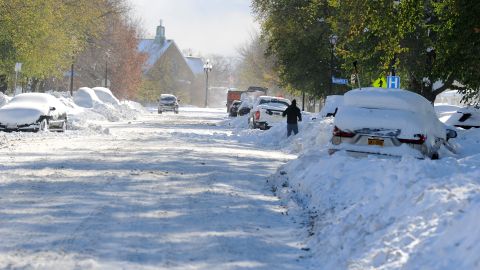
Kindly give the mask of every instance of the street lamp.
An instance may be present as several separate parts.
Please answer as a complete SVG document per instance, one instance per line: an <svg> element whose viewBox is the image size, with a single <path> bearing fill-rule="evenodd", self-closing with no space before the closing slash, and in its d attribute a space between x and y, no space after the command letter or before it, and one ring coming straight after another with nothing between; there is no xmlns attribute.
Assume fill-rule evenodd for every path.
<svg viewBox="0 0 480 270"><path fill-rule="evenodd" d="M105 78L104 87L107 88L108 88L108 60L110 56L110 49L109 49L104 53L106 54L105 63Z"/></svg>
<svg viewBox="0 0 480 270"><path fill-rule="evenodd" d="M331 45L331 50L330 69L331 73L330 80L330 94L334 93L333 92L333 85L334 69L333 65L334 57L334 48L337 42L338 38L336 35L332 35L329 37L329 41Z"/></svg>
<svg viewBox="0 0 480 270"><path fill-rule="evenodd" d="M206 75L206 83L205 100L205 107L207 107L208 103L208 76L210 71L211 73L212 67L213 69L212 65L208 59L207 58L207 62L206 62L203 67Z"/></svg>

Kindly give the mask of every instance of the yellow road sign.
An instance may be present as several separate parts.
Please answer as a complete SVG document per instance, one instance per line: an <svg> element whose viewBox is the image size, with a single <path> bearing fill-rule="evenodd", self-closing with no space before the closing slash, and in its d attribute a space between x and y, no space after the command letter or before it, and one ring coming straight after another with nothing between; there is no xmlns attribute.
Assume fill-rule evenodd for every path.
<svg viewBox="0 0 480 270"><path fill-rule="evenodd" d="M387 88L387 82L385 78L381 77L379 78L373 82L372 86L375 87L383 88Z"/></svg>

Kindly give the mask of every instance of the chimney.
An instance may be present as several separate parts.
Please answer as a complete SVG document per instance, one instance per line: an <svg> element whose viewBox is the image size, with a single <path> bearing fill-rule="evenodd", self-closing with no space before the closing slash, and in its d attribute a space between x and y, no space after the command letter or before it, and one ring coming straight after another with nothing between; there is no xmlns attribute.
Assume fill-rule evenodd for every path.
<svg viewBox="0 0 480 270"><path fill-rule="evenodd" d="M156 43L162 46L164 45L166 39L165 36L165 27L163 26L163 22L164 21L160 20L160 25L158 26L157 27L156 33L155 42Z"/></svg>

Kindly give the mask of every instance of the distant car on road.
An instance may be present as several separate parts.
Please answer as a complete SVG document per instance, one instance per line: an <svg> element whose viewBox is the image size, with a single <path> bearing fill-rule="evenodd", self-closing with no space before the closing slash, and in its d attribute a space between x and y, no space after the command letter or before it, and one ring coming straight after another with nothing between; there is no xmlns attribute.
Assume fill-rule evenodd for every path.
<svg viewBox="0 0 480 270"><path fill-rule="evenodd" d="M64 132L67 127L67 116L65 106L55 97L49 94L43 93L24 93L13 97L12 100L0 108L0 131L31 131L35 132L48 130Z"/></svg>
<svg viewBox="0 0 480 270"><path fill-rule="evenodd" d="M166 111L172 111L176 114L180 113L179 112L179 106L177 97L171 94L162 94L160 97L158 107L158 114L161 114Z"/></svg>
<svg viewBox="0 0 480 270"><path fill-rule="evenodd" d="M236 100L232 102L229 112L229 116L232 117L236 117L238 113L239 106L240 106L242 102L238 100Z"/></svg>
<svg viewBox="0 0 480 270"><path fill-rule="evenodd" d="M462 128L466 129L475 128L480 128L480 108L478 107L473 106L469 106L467 107L459 108L456 113L453 114L447 119L446 124L453 126Z"/></svg>
<svg viewBox="0 0 480 270"><path fill-rule="evenodd" d="M283 121L282 112L291 104L290 100L283 98L279 97L267 96L259 96L256 100L252 107L251 112L250 110L249 125L252 128L258 128L262 130L268 129L278 122Z"/></svg>
<svg viewBox="0 0 480 270"><path fill-rule="evenodd" d="M344 96L344 104L340 106L335 117L333 135L331 139L330 155L340 150L344 150L354 155L366 155L370 154L400 156L407 152L419 158L427 157L438 160L440 147L445 144L448 150L453 150L447 141L457 136L455 131L447 128L437 117L433 107L430 102L418 94L404 90L377 88L365 88L349 91Z"/></svg>

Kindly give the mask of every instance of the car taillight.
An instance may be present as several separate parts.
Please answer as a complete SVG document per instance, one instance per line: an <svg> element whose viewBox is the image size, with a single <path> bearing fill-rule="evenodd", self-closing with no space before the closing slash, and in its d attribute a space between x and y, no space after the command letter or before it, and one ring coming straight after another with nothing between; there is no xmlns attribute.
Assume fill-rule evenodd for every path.
<svg viewBox="0 0 480 270"><path fill-rule="evenodd" d="M260 119L260 111L256 111L255 114L255 119L258 120Z"/></svg>
<svg viewBox="0 0 480 270"><path fill-rule="evenodd" d="M415 137L419 138L417 139L398 139L399 141L403 143L414 144L422 144L426 141L427 137L425 135L421 134L415 134Z"/></svg>
<svg viewBox="0 0 480 270"><path fill-rule="evenodd" d="M335 126L333 131L333 135L335 136L342 137L346 137L350 138L355 136L355 133L349 132L347 132L343 131L336 126Z"/></svg>

